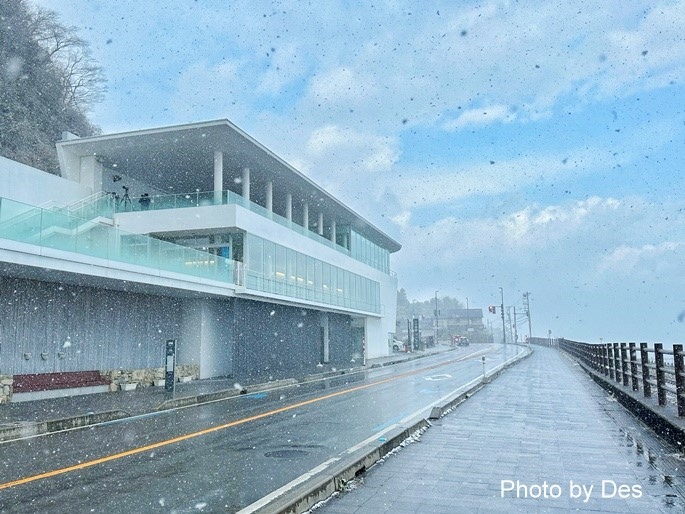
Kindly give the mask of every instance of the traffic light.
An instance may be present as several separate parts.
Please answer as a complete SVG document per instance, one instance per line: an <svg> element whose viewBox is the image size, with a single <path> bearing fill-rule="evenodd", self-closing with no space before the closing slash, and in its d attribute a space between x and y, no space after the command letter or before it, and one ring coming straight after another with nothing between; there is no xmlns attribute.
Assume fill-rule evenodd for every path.
<svg viewBox="0 0 685 514"><path fill-rule="evenodd" d="M496 306L491 305L488 307L488 311L493 314L496 314Z"/></svg>

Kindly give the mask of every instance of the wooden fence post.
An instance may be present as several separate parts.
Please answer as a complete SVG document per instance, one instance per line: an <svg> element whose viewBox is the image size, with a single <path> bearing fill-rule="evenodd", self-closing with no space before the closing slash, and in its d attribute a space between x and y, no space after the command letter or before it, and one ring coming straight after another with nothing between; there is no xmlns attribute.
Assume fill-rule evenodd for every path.
<svg viewBox="0 0 685 514"><path fill-rule="evenodd" d="M685 379L683 375L684 368L683 363L683 344L673 344L673 350L674 366L676 385L676 398L677 402L678 416L685 416Z"/></svg>
<svg viewBox="0 0 685 514"><path fill-rule="evenodd" d="M647 350L648 346L646 342L642 342L640 345L642 372L643 389L644 397L648 398L651 397L651 390L649 362L649 356Z"/></svg>
<svg viewBox="0 0 685 514"><path fill-rule="evenodd" d="M633 342L629 343L630 364L632 388L633 391L638 391L639 389L638 372L637 359L636 344Z"/></svg>
<svg viewBox="0 0 685 514"><path fill-rule="evenodd" d="M658 405L662 406L666 406L666 391L664 387L665 383L663 348L663 343L655 343L654 346L655 356L656 374Z"/></svg>
<svg viewBox="0 0 685 514"><path fill-rule="evenodd" d="M626 343L620 343L621 368L622 370L622 382L623 386L628 386L628 369L627 354Z"/></svg>

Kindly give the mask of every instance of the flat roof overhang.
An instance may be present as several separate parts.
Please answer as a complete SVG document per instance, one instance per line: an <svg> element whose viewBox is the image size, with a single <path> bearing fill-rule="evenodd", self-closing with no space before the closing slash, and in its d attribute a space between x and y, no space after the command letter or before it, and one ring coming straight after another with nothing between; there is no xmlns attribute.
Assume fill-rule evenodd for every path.
<svg viewBox="0 0 685 514"><path fill-rule="evenodd" d="M400 250L400 244L317 185L310 179L227 120L217 120L67 140L57 142L58 152L66 151L78 157L95 156L109 170L118 171L171 194L213 190L214 151L223 151L224 188L240 192L241 185L236 181L245 167L250 168L251 199L263 205L267 181L272 181L276 194L280 191L293 194L293 204L298 199L310 205L310 218L317 208L326 217L335 219L338 225L348 225L370 240L393 253ZM274 210L286 201L274 196Z"/></svg>

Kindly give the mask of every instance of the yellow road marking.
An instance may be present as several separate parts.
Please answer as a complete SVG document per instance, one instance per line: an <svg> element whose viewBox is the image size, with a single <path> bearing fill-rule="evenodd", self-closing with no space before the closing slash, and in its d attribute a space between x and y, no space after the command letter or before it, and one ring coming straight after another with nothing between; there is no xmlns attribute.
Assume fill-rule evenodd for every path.
<svg viewBox="0 0 685 514"><path fill-rule="evenodd" d="M368 388L457 362L466 358L474 356L474 353L460 358L437 364L424 368L400 374L368 384L362 385L314 398L262 413L205 429L140 447L84 462L66 467L0 484L0 490L17 486L87 468L115 460L145 452L212 433L229 428L268 417L332 398Z"/></svg>

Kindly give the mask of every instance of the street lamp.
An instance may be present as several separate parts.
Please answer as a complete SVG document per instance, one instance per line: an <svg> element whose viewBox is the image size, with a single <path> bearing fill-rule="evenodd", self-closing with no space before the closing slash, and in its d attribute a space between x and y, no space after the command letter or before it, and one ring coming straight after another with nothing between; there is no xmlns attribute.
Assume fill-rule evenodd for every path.
<svg viewBox="0 0 685 514"><path fill-rule="evenodd" d="M505 324L504 309L503 292L503 288L499 286L499 289L501 297L501 306L500 304L501 310L502 325L503 335L503 344L506 344L506 331Z"/></svg>

